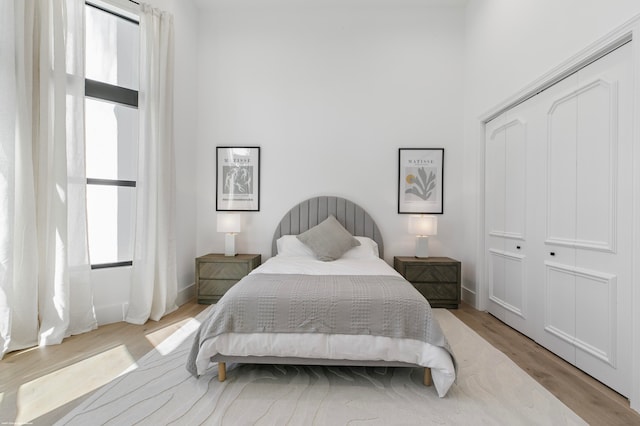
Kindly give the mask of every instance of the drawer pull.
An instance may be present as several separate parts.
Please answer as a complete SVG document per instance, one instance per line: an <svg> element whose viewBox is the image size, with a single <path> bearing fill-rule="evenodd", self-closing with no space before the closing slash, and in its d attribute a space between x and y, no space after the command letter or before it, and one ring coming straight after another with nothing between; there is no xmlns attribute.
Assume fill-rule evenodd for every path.
<svg viewBox="0 0 640 426"><path fill-rule="evenodd" d="M521 248L521 246L516 246L516 249L520 250Z"/></svg>
<svg viewBox="0 0 640 426"><path fill-rule="evenodd" d="M551 257L552 256L555 256L555 252L550 252Z"/></svg>

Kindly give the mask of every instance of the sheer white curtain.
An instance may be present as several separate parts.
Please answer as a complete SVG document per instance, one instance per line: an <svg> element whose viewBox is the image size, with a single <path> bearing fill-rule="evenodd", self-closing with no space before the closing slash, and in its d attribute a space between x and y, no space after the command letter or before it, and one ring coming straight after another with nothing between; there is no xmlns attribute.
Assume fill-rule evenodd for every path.
<svg viewBox="0 0 640 426"><path fill-rule="evenodd" d="M172 15L141 3L140 27L141 49L139 102L140 124L138 179L137 184L137 204L136 237L134 252L133 277L128 311L126 321L141 325L149 319L156 320L176 309L177 283L175 229L175 174L173 128L173 65L174 61L173 22Z"/></svg>
<svg viewBox="0 0 640 426"><path fill-rule="evenodd" d="M6 352L13 343L11 337L12 327L19 327L20 319L12 320L11 308L14 297L14 274L13 259L16 195L15 191L16 157L16 131L17 103L16 89L17 79L16 73L15 34L15 17L14 5L12 1L0 2L0 91L3 95L3 99L0 103L0 352L0 356ZM35 342L35 332L32 337Z"/></svg>
<svg viewBox="0 0 640 426"><path fill-rule="evenodd" d="M64 337L97 328L89 279L90 271L87 240L85 187L83 106L84 102L84 2L80 0L11 0L2 2L2 63L0 83L13 85L1 114L0 185L0 279L0 356L9 351L40 344L44 345L60 343Z"/></svg>

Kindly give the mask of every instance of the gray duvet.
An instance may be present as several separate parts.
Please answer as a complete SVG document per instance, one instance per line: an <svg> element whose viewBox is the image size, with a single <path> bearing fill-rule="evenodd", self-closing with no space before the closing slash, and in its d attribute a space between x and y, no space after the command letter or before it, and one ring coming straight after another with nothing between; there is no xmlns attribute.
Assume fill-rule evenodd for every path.
<svg viewBox="0 0 640 426"><path fill-rule="evenodd" d="M212 310L197 332L187 362L187 370L197 377L196 360L199 349L204 342L223 333L317 333L379 336L419 340L451 351L438 323L433 316L429 304L411 284L401 277L372 275L312 275L290 274L256 274L248 275L231 288Z"/></svg>

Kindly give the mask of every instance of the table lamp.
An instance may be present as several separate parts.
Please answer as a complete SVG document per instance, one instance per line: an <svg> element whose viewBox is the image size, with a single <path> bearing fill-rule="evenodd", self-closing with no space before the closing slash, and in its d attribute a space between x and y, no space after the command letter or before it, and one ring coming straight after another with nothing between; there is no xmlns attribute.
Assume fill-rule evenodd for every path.
<svg viewBox="0 0 640 426"><path fill-rule="evenodd" d="M428 237L432 235L437 235L437 216L430 216L422 215L420 216L411 216L409 219L409 233L416 235L416 248L415 257L420 258L424 258L429 257L428 250Z"/></svg>
<svg viewBox="0 0 640 426"><path fill-rule="evenodd" d="M240 215L231 213L219 213L217 216L217 232L225 232L225 256L236 256L235 239L235 235L241 231Z"/></svg>

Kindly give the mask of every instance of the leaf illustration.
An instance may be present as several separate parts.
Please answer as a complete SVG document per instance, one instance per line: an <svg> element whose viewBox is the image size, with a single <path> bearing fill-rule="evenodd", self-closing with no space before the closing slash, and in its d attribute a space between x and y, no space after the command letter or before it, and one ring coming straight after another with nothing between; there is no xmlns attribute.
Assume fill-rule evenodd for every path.
<svg viewBox="0 0 640 426"><path fill-rule="evenodd" d="M428 200L432 195L433 190L436 186L436 175L431 169L428 176L424 167L422 167L417 169L417 176L411 175L412 179L411 180L407 179L407 182L414 185L405 190L405 194L412 194L423 200Z"/></svg>
<svg viewBox="0 0 640 426"><path fill-rule="evenodd" d="M428 186L427 188L427 192L429 192L435 188L435 181L431 181Z"/></svg>
<svg viewBox="0 0 640 426"><path fill-rule="evenodd" d="M428 186L428 184L433 183L435 180L435 174L431 171L429 175L429 177L427 181L426 180L427 184L426 186Z"/></svg>
<svg viewBox="0 0 640 426"><path fill-rule="evenodd" d="M429 200L431 197L432 196L433 190L435 187L435 182L433 181L432 180L427 189L426 194L425 200Z"/></svg>
<svg viewBox="0 0 640 426"><path fill-rule="evenodd" d="M405 193L410 194L416 195L418 197L424 200L426 200L425 195L419 192L415 187L411 187L411 188L406 189Z"/></svg>
<svg viewBox="0 0 640 426"><path fill-rule="evenodd" d="M422 182L426 182L427 178L426 173L423 166L418 171L419 174L421 179L424 181Z"/></svg>
<svg viewBox="0 0 640 426"><path fill-rule="evenodd" d="M427 181L427 177L424 168L420 168L418 171L418 173L420 177L420 183L421 189L424 193L425 192Z"/></svg>

